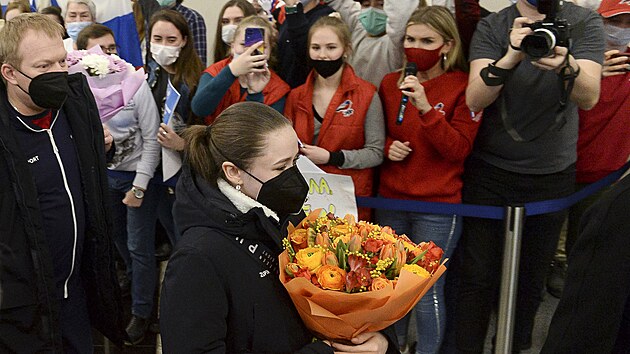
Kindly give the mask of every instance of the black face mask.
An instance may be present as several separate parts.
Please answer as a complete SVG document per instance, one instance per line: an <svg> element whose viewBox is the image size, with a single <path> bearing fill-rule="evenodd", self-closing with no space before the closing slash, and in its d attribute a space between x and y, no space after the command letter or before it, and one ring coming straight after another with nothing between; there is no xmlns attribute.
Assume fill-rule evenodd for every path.
<svg viewBox="0 0 630 354"><path fill-rule="evenodd" d="M310 59L310 63L317 73L324 78L328 78L337 72L341 67L344 63L343 55L336 60L318 60Z"/></svg>
<svg viewBox="0 0 630 354"><path fill-rule="evenodd" d="M300 212L307 197L309 190L308 185L296 165L295 165L281 173L277 176L265 182L262 181L245 170L242 170L263 185L262 186L257 197L257 201L264 205L275 212L281 217L291 214L296 214Z"/></svg>
<svg viewBox="0 0 630 354"><path fill-rule="evenodd" d="M68 82L68 73L64 71L56 72L49 72L33 77L28 76L18 69L16 69L19 73L32 80L28 88L28 92L18 85L21 90L30 96L34 104L42 108L53 109L60 109L67 97L69 89Z"/></svg>

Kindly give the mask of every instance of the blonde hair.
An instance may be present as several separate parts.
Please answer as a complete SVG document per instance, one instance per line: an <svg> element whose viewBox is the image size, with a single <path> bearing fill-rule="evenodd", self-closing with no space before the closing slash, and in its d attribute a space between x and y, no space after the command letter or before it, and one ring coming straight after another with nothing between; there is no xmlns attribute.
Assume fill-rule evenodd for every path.
<svg viewBox="0 0 630 354"><path fill-rule="evenodd" d="M443 38L445 43L451 41L452 46L443 63L443 68L446 72L456 70L467 72L468 67L463 50L455 19L451 13L446 7L440 6L427 6L419 8L413 12L407 23L407 27L414 25L423 24L429 27L436 32ZM405 57L403 68L406 64L406 59Z"/></svg>
<svg viewBox="0 0 630 354"><path fill-rule="evenodd" d="M344 48L344 54L346 57L346 62L348 57L350 57L353 51L351 33L348 27L345 22L340 19L336 17L329 16L325 16L318 19L311 27L308 33L308 42L307 51L309 50L313 34L320 28L329 28L336 34Z"/></svg>
<svg viewBox="0 0 630 354"><path fill-rule="evenodd" d="M18 53L18 49L28 30L45 33L50 38L54 38L58 36L61 41L65 32L64 28L58 23L45 15L34 13L25 13L6 22L0 33L0 62L4 64L9 64L17 68L20 66L23 59Z"/></svg>

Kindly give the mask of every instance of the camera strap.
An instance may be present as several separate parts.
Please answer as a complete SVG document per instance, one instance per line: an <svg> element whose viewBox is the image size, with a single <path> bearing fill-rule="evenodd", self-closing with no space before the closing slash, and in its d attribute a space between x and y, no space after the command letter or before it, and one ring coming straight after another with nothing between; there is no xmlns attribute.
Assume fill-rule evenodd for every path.
<svg viewBox="0 0 630 354"><path fill-rule="evenodd" d="M566 105L560 105L559 109L555 112L555 118L552 124L548 127L530 137L531 136L523 136L517 131L508 118L507 108L504 95L500 95L498 99L498 110L504 127L513 140L519 142L529 142L534 140L543 135L544 133L553 129L559 128L566 123L565 113L566 109Z"/></svg>

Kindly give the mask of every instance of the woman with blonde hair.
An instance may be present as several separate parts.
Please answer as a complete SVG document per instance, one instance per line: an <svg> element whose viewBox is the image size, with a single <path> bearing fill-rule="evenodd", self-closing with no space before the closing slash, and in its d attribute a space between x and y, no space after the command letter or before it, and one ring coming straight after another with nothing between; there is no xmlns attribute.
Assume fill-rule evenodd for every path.
<svg viewBox="0 0 630 354"><path fill-rule="evenodd" d="M234 103L245 101L252 101L264 103L283 113L286 97L290 90L289 86L272 70L268 66L275 43L272 26L269 21L258 16L251 16L242 20L237 27L234 38L231 44L231 56L208 67L201 76L199 88L192 101L192 108L194 113L199 116L205 116L205 124L211 124L221 112ZM250 29L260 30L264 33L262 41L253 44L245 42L246 32Z"/></svg>
<svg viewBox="0 0 630 354"><path fill-rule="evenodd" d="M382 197L433 202L461 203L462 176L465 160L471 151L479 125L480 115L469 111L465 101L465 93L468 79L467 68L454 18L445 7L431 6L417 9L408 21L404 38L404 50L406 70L390 73L384 77L379 92L383 104L387 124L386 159L381 167L379 193ZM376 217L379 223L393 226L397 233L409 235L416 242L431 239L445 251L445 257L450 257L460 237L462 220L458 215L441 215L383 210L377 210ZM415 353L437 353L444 335L445 323L444 276L416 306L417 332L418 344ZM405 346L409 316L397 323L397 332L401 346ZM400 106L402 97L408 97L406 108L401 114ZM409 75L409 68L414 71Z"/></svg>
<svg viewBox="0 0 630 354"><path fill-rule="evenodd" d="M383 145L385 140L384 121L381 103L375 86L357 76L347 61L352 52L351 34L347 26L341 19L333 17L321 17L310 29L308 39L308 56L312 69L304 85L292 90L287 100L285 114L293 123L294 128L304 145L299 151L326 172L351 176L354 183L356 196L373 196L375 167L383 162ZM370 220L369 209L359 208L359 219Z"/></svg>

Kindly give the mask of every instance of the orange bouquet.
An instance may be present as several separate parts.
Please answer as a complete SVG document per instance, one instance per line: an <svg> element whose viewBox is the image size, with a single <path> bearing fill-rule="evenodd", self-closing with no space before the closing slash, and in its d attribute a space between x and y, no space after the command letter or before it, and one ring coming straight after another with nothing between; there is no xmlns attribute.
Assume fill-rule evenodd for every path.
<svg viewBox="0 0 630 354"><path fill-rule="evenodd" d="M286 250L279 256L280 266L280 279L287 290L301 317L308 328L322 338L335 340L342 339L348 340L362 333L382 330L405 316L446 270L442 260L443 251L432 242L413 243L406 235L398 235L388 226L383 227L363 221L356 222L351 214L339 219L330 213L320 216L321 209L310 213L297 227L290 225L288 236L283 241Z"/></svg>

